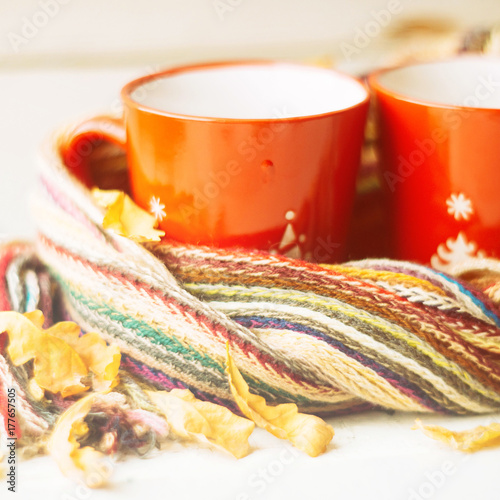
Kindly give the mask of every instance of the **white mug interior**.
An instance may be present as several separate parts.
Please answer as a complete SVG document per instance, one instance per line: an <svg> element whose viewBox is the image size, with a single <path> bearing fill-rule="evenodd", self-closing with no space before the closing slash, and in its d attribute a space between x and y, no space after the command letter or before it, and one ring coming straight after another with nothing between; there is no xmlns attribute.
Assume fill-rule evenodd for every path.
<svg viewBox="0 0 500 500"><path fill-rule="evenodd" d="M282 63L242 63L244 64L209 65L158 76L143 83L132 90L130 97L140 105L161 113L203 118L236 119L250 120L261 119L278 119L314 116L346 109L365 101L368 95L364 86L352 77L324 68L303 65Z"/></svg>
<svg viewBox="0 0 500 500"><path fill-rule="evenodd" d="M378 75L376 79L379 85L385 89L400 96L405 99L420 102L448 106L496 109L500 109L500 59L481 56L462 56L454 59L411 65L383 72Z"/></svg>

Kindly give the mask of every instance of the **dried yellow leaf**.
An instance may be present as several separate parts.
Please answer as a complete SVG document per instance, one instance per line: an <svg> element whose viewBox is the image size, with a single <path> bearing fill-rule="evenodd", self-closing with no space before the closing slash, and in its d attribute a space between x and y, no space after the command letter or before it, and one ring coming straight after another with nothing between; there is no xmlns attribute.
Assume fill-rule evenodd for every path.
<svg viewBox="0 0 500 500"><path fill-rule="evenodd" d="M87 376L89 368L94 374L93 385L96 390L110 389L118 383L118 373L120 362L120 354L117 347L107 345L97 333L89 333L79 337L80 329L76 324L69 322L61 322L46 330L41 329L44 322L43 314L38 310L24 315L14 312L0 312L0 333L6 331L9 337L8 353L13 364L19 366L33 359L33 377L29 386L32 393L37 400L44 396L39 391L46 390L56 393L60 392L63 398L88 390L88 386L82 383L82 378Z"/></svg>
<svg viewBox="0 0 500 500"><path fill-rule="evenodd" d="M165 232L155 229L157 222L155 217L135 204L133 200L122 191L114 190L100 190L95 187L92 191L93 198L100 206L107 209L103 221L103 227L106 229L112 229L119 235L127 237L136 242L141 242L160 241Z"/></svg>
<svg viewBox="0 0 500 500"><path fill-rule="evenodd" d="M118 346L107 345L97 332L91 332L79 337L80 331L79 326L72 322L59 322L46 330L46 333L54 336L63 340L75 350L88 368L95 374L95 378L93 382L93 389L97 391L104 391L114 387L119 383L118 373L121 359L121 355Z"/></svg>
<svg viewBox="0 0 500 500"><path fill-rule="evenodd" d="M86 386L80 382L83 377L87 375L88 370L81 358L67 343L56 337L47 334L37 326L40 322L40 315L36 325L28 318L34 317L31 312L27 317L17 312L0 312L0 332L7 332L9 338L8 353L13 364L17 366L21 365L32 359L33 363L33 377L37 385L41 388L55 393L60 392L63 397L69 396L87 390Z"/></svg>
<svg viewBox="0 0 500 500"><path fill-rule="evenodd" d="M161 411L165 417L172 433L183 439L195 441L223 448L237 458L245 457L249 451L248 439L254 428L254 423L236 415L226 408L209 402L198 401L189 390L175 389L169 392L163 391L146 391L153 402Z"/></svg>
<svg viewBox="0 0 500 500"><path fill-rule="evenodd" d="M299 413L296 405L292 403L283 404L275 406L268 406L264 398L250 393L248 386L234 363L229 350L229 343L226 344L227 360L226 374L228 374L231 391L236 402L244 415L269 432L279 438L288 440L295 446L309 455L315 457L324 452L334 435L333 429L320 418L316 416Z"/></svg>
<svg viewBox="0 0 500 500"><path fill-rule="evenodd" d="M452 431L440 426L429 426L423 425L421 421L417 419L414 429L419 429L423 431L425 435L431 438L445 443L460 451L469 452L474 452L484 448L500 446L500 423L493 423L487 426L479 426L473 429L459 432Z"/></svg>
<svg viewBox="0 0 500 500"><path fill-rule="evenodd" d="M83 420L90 410L94 399L98 393L93 393L84 397L73 404L59 417L48 444L49 453L55 460L63 474L75 480L83 480L87 486L94 488L104 485L109 478L112 468L108 459L103 454L88 446L81 448L78 440L88 434L88 427Z"/></svg>
<svg viewBox="0 0 500 500"><path fill-rule="evenodd" d="M29 319L32 323L40 329L42 329L45 319L43 314L42 311L38 310L33 310L35 311L25 313L22 315Z"/></svg>

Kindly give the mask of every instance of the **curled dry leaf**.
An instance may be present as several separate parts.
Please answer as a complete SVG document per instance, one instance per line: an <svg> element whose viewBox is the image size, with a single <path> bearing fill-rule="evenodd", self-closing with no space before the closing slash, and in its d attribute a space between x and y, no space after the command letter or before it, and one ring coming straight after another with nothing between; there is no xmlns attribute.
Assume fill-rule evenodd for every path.
<svg viewBox="0 0 500 500"><path fill-rule="evenodd" d="M500 423L495 423L485 426L479 426L473 429L458 432L449 430L440 426L423 425L421 421L417 419L414 429L421 429L425 435L431 438L445 443L460 451L469 452L474 452L489 447L495 447L500 446Z"/></svg>
<svg viewBox="0 0 500 500"><path fill-rule="evenodd" d="M0 312L0 332L7 332L9 339L7 351L13 364L17 366L24 364L33 359L33 377L37 385L41 388L55 393L60 392L63 397L69 396L87 390L86 386L81 382L82 377L86 376L88 372L87 368L78 354L64 341L51 335L47 335L38 325L41 321L39 314L35 324L28 318L35 317L32 313L27 316L15 312Z"/></svg>
<svg viewBox="0 0 500 500"><path fill-rule="evenodd" d="M237 458L245 457L249 451L248 439L254 428L254 423L236 415L226 408L209 402L200 401L188 390L175 389L169 392L163 391L146 391L153 402L163 413L170 427L171 432L181 438L196 441L225 449Z"/></svg>
<svg viewBox="0 0 500 500"><path fill-rule="evenodd" d="M89 430L84 419L91 409L94 398L100 393L91 393L71 405L58 419L48 445L49 452L65 475L73 480L82 481L88 486L94 488L102 486L107 482L112 470L112 465L109 458L89 446L81 448L78 440L86 435Z"/></svg>
<svg viewBox="0 0 500 500"><path fill-rule="evenodd" d="M127 237L136 242L145 242L160 241L161 237L165 234L163 231L155 229L157 222L155 217L135 204L133 200L122 191L114 190L100 190L95 188L91 191L95 201L102 207L107 209L103 221L103 227L106 229L112 229L119 235Z"/></svg>
<svg viewBox="0 0 500 500"><path fill-rule="evenodd" d="M30 312L24 313L24 317L28 318L37 328L42 329L45 321L45 318L41 310L35 310Z"/></svg>
<svg viewBox="0 0 500 500"><path fill-rule="evenodd" d="M228 375L232 394L244 415L269 432L279 438L289 440L292 444L312 457L317 456L325 451L334 434L332 427L328 425L320 418L316 416L299 413L296 405L291 403L274 406L268 406L264 398L250 393L248 386L234 363L229 350L228 342L226 346L227 358L227 366L226 371Z"/></svg>
<svg viewBox="0 0 500 500"><path fill-rule="evenodd" d="M76 351L84 363L95 375L93 386L94 390L103 391L113 388L118 384L118 378L117 376L121 359L121 355L118 347L112 345L108 346L98 333L94 332L90 332L80 337L80 329L78 325L72 322L58 322L45 332L63 340Z"/></svg>
<svg viewBox="0 0 500 500"><path fill-rule="evenodd" d="M89 369L94 373L94 389L105 390L114 387L118 382L118 373L120 362L120 352L116 346L107 346L97 333L89 333L79 337L80 328L72 322L61 322L46 330L42 329L44 318L40 310L23 315L15 312L0 312L0 333L6 332L9 337L7 352L13 364L19 366L33 359L33 378L28 387L36 399L43 397L40 390L47 390L56 393L61 393L62 398L88 390L88 386L82 383L82 378L87 376Z"/></svg>

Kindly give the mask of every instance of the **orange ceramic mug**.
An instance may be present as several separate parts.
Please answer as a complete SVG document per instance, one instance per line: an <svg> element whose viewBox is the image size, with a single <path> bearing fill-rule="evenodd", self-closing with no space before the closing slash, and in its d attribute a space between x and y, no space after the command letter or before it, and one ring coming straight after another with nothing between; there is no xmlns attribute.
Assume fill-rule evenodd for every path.
<svg viewBox="0 0 500 500"><path fill-rule="evenodd" d="M135 80L123 87L124 120L105 132L106 137L126 146L132 196L138 204L155 215L167 236L184 242L228 247L241 246L272 251L315 261L337 261L343 259L368 104L368 94L364 86L355 79L332 70L298 64L265 61L216 63L175 68ZM102 132L102 119L98 118L81 125L83 135Z"/></svg>
<svg viewBox="0 0 500 500"><path fill-rule="evenodd" d="M464 56L449 60L418 64L376 72L369 79L370 86L375 90L379 123L380 160L383 171L384 184L390 199L392 229L395 257L432 264L436 268L444 270L467 257L486 256L500 258L500 60L478 56Z"/></svg>

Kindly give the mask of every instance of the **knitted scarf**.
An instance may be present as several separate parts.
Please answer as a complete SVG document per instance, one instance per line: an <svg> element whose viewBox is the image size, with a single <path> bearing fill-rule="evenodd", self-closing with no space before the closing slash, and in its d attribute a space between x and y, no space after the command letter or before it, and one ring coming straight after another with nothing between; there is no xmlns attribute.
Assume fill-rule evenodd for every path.
<svg viewBox="0 0 500 500"><path fill-rule="evenodd" d="M44 148L40 169L40 190L33 207L39 232L35 243L9 242L0 247L0 310L27 311L42 309L47 325L71 318L86 331L97 331L105 340L120 347L122 379L133 393L139 383L160 389L189 388L198 399L218 403L238 413L225 372L225 345L229 344L235 362L253 393L263 396L271 404L294 402L303 412L325 414L380 408L415 412L486 413L500 409L500 263L484 259L464 263L455 273L468 281L417 264L381 259L364 260L338 265L320 265L258 251L212 248L188 245L164 238L160 243L139 244L102 227L103 210L95 204L88 186L126 189L126 173L123 152L94 139L86 154L81 154L78 161L70 161L77 139L72 128L56 135ZM51 427L64 404L56 398L48 408L30 397L23 371L10 365L0 346L0 386L17 386L25 433L37 435Z"/></svg>

